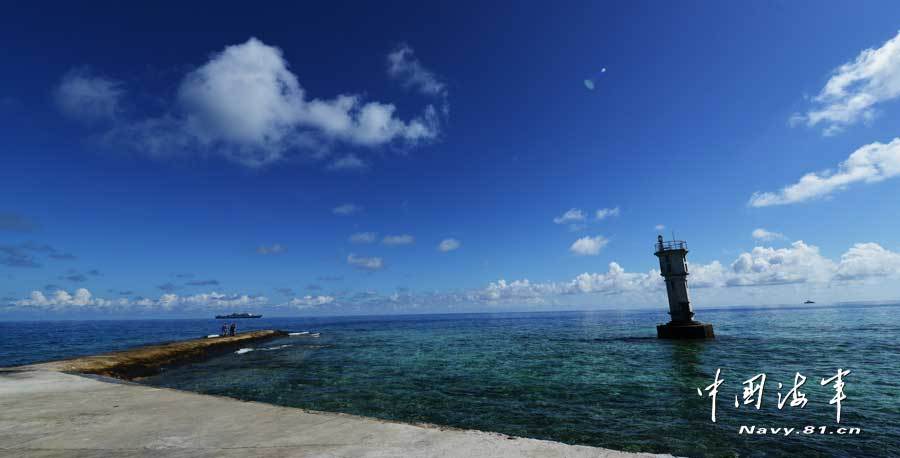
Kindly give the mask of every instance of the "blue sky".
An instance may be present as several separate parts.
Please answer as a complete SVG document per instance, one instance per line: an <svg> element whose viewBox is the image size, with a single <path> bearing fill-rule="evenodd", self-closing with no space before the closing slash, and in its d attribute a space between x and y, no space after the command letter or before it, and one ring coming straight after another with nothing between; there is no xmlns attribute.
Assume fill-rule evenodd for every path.
<svg viewBox="0 0 900 458"><path fill-rule="evenodd" d="M900 56L896 2L874 2L831 9L802 2L574 3L456 4L330 2L326 5L282 4L252 10L241 4L158 4L136 8L105 4L6 7L0 27L5 50L0 116L3 133L0 190L0 312L9 318L144 315L208 316L212 310L259 310L275 315L555 309L665 306L652 245L658 232L689 241L694 306L900 299L900 140Z"/></svg>

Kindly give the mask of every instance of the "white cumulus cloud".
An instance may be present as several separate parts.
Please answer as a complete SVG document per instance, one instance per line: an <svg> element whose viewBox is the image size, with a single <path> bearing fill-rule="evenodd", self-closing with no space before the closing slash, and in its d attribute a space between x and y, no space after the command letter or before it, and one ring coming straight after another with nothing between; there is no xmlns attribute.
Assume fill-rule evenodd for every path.
<svg viewBox="0 0 900 458"><path fill-rule="evenodd" d="M726 286L770 285L813 282L826 282L832 278L835 267L834 262L822 256L818 247L806 244L802 241L795 241L787 248L756 247L749 253L742 253L731 265L731 270L726 277Z"/></svg>
<svg viewBox="0 0 900 458"><path fill-rule="evenodd" d="M858 243L842 255L837 269L836 276L838 280L855 280L871 278L894 277L900 275L900 254L887 250L876 243Z"/></svg>
<svg viewBox="0 0 900 458"><path fill-rule="evenodd" d="M114 302L100 298L95 298L86 288L79 288L72 294L60 289L53 292L49 297L44 295L41 291L32 291L29 298L14 302L19 306L28 306L40 308L55 309L84 308L87 307L105 307L113 304Z"/></svg>
<svg viewBox="0 0 900 458"><path fill-rule="evenodd" d="M29 298L16 301L12 304L23 308L40 309L56 311L132 311L136 310L153 311L193 311L211 309L225 309L235 307L258 307L268 304L268 299L263 296L255 296L243 294L229 294L214 292L183 296L171 293L161 295L158 299L141 298L132 300L123 298L113 300L96 297L85 288L80 288L71 294L63 290L57 290L48 297L39 291L32 291Z"/></svg>
<svg viewBox="0 0 900 458"><path fill-rule="evenodd" d="M163 294L159 298L107 299L96 297L83 288L70 292L58 289L50 293L33 290L28 297L18 300L7 298L6 310L101 312L176 312L193 311L203 313L209 310L257 309L268 306L312 310L325 305L337 313L352 303L353 312L366 311L432 310L437 307L452 311L455 307L502 306L570 306L572 301L590 305L602 305L605 296L613 296L604 304L620 306L665 303L665 288L657 269L631 273L612 261L605 272L585 272L565 280L537 282L526 279L492 281L484 287L454 292L412 292L405 289L386 295L371 291L295 297L286 302L274 305L264 296L214 292L182 296L172 293ZM808 284L811 290L834 288L831 292L853 288L868 288L868 284L888 285L900 280L900 254L872 242L854 244L837 261L824 257L817 246L798 241L785 248L756 247L739 255L730 263L710 262L689 265L688 287L697 290L700 304L709 304L703 298L717 297L728 305L765 294L765 301L797 300L797 285ZM351 254L347 259L348 264L367 270L378 270L384 267L382 259L362 257ZM591 296L581 300L577 296Z"/></svg>
<svg viewBox="0 0 900 458"><path fill-rule="evenodd" d="M268 298L261 296L254 296L243 294L229 294L214 292L184 296L180 296L176 294L163 294L156 303L166 309L171 309L177 307L192 309L217 308L219 309L237 307L260 306L268 304Z"/></svg>
<svg viewBox="0 0 900 458"><path fill-rule="evenodd" d="M608 244L608 240L602 236L598 235L593 237L588 236L580 238L571 245L569 249L571 252L577 255L598 255L601 249Z"/></svg>
<svg viewBox="0 0 900 458"><path fill-rule="evenodd" d="M527 279L521 280L507 281L502 279L497 281L489 283L485 289L479 292L478 298L488 302L494 302L504 300L514 300L528 302L544 302L548 297L560 294L563 292L556 284L550 283L532 283Z"/></svg>
<svg viewBox="0 0 900 458"><path fill-rule="evenodd" d="M365 100L363 96L350 93L339 94L331 98L311 98L300 84L280 49L253 38L243 43L229 46L214 55L204 64L184 76L179 86L176 98L167 114L126 123L119 123L104 136L110 144L128 146L157 156L196 153L221 156L252 168L274 163L293 153L300 153L316 158L326 157L333 146L339 144L364 148L374 148L390 144L400 144L408 148L438 138L440 120L433 105L427 104L419 115L405 121L397 115L397 107L391 103ZM364 164L357 156L346 155L333 161L331 167L339 170L360 169ZM121 95L116 86L91 80L94 93L106 94L105 100L111 100L110 94ZM103 110L111 111L108 102Z"/></svg>
<svg viewBox="0 0 900 458"><path fill-rule="evenodd" d="M647 273L629 273L616 262L610 262L607 273L582 273L566 284L564 289L569 293L601 293L618 294L649 290L658 287L661 282L658 271L651 270Z"/></svg>
<svg viewBox="0 0 900 458"><path fill-rule="evenodd" d="M654 294L662 287L662 281L658 271L652 270L646 273L626 272L619 264L611 262L607 272L599 273L583 273L568 281L554 282L532 282L527 279L510 281L500 280L489 283L487 287L474 293L474 297L483 302L495 304L506 302L523 302L531 304L553 304L559 297L580 294L620 295L627 294L644 295L648 293Z"/></svg>
<svg viewBox="0 0 900 458"><path fill-rule="evenodd" d="M845 252L837 262L821 255L819 248L798 240L786 248L756 247L749 252L741 253L727 268L716 261L706 265L690 264L690 285L695 288L746 286L762 286L807 283L824 285L852 281L891 277L900 277L900 254L886 249L875 243L858 243Z"/></svg>
<svg viewBox="0 0 900 458"><path fill-rule="evenodd" d="M848 283L874 279L895 278L900 279L900 254L886 249L875 243L857 243L836 262L821 255L818 247L798 241L785 248L757 247L749 252L742 253L728 266L714 260L707 264L689 264L688 287L699 289L738 290L733 288L763 288L808 283L824 287L833 284L842 287ZM500 280L490 283L484 288L469 294L472 300L493 304L507 303L554 304L560 297L583 294L622 295L636 303L654 303L665 297L665 290L659 271L654 269L647 272L627 272L618 263L610 262L607 272L581 274L568 281L550 282L534 282L527 280Z"/></svg>

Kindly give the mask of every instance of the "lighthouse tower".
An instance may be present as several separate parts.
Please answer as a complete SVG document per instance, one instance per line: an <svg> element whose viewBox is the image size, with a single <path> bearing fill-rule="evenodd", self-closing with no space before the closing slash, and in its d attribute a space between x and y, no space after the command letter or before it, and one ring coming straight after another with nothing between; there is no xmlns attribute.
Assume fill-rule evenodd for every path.
<svg viewBox="0 0 900 458"><path fill-rule="evenodd" d="M694 314L691 308L687 286L687 278L689 274L686 261L686 256L688 252L686 242L678 240L664 241L660 234L655 245L655 254L659 259L661 276L664 276L669 305L669 312L671 319L670 323L657 325L658 338L714 338L713 326L693 320Z"/></svg>

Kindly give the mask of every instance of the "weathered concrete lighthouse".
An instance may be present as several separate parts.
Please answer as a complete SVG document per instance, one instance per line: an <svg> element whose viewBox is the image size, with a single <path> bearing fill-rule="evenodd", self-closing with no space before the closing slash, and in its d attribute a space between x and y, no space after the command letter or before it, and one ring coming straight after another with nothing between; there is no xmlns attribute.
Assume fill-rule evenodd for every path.
<svg viewBox="0 0 900 458"><path fill-rule="evenodd" d="M671 320L668 324L657 325L658 338L714 338L713 325L692 320L695 313L692 311L688 294L687 283L688 270L686 260L688 249L685 241L676 240L666 241L659 234L655 248L655 254L659 259L661 276L665 279L666 289L668 297Z"/></svg>

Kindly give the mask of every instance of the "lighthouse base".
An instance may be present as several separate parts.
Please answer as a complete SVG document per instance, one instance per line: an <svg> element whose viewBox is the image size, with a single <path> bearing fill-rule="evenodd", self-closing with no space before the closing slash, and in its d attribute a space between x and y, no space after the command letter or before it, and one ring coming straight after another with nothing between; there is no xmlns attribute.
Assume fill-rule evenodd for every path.
<svg viewBox="0 0 900 458"><path fill-rule="evenodd" d="M678 323L670 322L670 323L659 325L657 327L658 338L669 339L697 339L714 338L713 325L708 323L695 322L685 323Z"/></svg>

